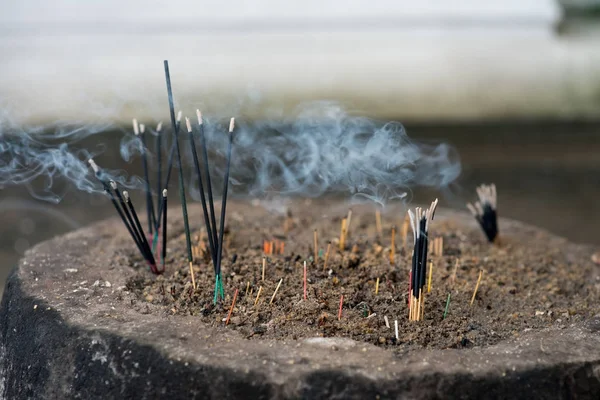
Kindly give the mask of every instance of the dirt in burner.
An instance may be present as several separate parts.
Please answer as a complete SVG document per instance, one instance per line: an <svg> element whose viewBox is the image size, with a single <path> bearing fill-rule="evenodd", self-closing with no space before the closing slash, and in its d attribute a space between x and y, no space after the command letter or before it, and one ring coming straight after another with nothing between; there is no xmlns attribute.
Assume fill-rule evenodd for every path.
<svg viewBox="0 0 600 400"><path fill-rule="evenodd" d="M444 253L442 257L430 255L434 265L431 292L425 295L424 321L408 321L407 298L412 239L410 232L404 246L401 230L403 216L397 209L383 215L383 236L377 236L374 208L365 206L354 207L346 250L339 251L340 223L348 208L338 206L327 208L312 204L292 206L293 217L288 234L283 233L286 216L269 212L264 207L233 203L229 211L222 268L226 297L215 306L213 302L214 275L209 255L205 254L195 265L196 292L191 285L182 227L169 227L175 234L168 244L167 273L156 277L142 270L127 286L142 299L164 307L164 313L194 316L219 329L237 330L246 338L297 339L316 336L349 338L381 346L392 346L400 352L421 348L459 348L490 345L532 329L536 330L554 325L564 326L594 315L600 292L595 287L597 271L592 264L545 243L543 235L520 241L505 236L501 247L488 244L482 232L453 218L436 217L430 228L431 238L443 237ZM268 255L264 282L261 277L264 239L285 240L285 255ZM313 263L313 229L318 229L320 251L323 258L329 239L333 245L327 269L322 258ZM391 224L397 225L397 251L394 266L389 261ZM303 299L303 260L308 260L308 300ZM229 325L223 322L230 308L235 289L239 292ZM480 286L472 307L470 303L480 269L484 271ZM344 297L342 317L338 321L338 309L342 293ZM143 265L139 257L131 255L131 265ZM284 279L271 305L270 300L280 279ZM399 340L395 339L394 320L399 324ZM443 316L449 293L451 297L447 317ZM262 293L255 306L258 290ZM379 277L379 293L375 293ZM385 315L391 327L386 327Z"/></svg>

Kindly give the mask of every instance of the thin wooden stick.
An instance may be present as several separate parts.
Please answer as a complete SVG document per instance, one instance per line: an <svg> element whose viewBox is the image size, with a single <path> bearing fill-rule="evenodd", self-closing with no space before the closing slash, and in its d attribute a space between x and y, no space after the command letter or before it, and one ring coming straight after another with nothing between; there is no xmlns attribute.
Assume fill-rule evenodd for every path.
<svg viewBox="0 0 600 400"><path fill-rule="evenodd" d="M453 270L453 272L451 276L451 283L454 284L456 279L458 266L459 266L460 260L458 257L455 262L455 266Z"/></svg>
<svg viewBox="0 0 600 400"><path fill-rule="evenodd" d="M470 306L472 306L474 302L477 292L479 287L483 272L483 270L480 270L479 276L477 281L475 289L470 303Z"/></svg>
<svg viewBox="0 0 600 400"><path fill-rule="evenodd" d="M303 296L304 300L307 300L307 264L305 260L304 262L304 268L303 287Z"/></svg>
<svg viewBox="0 0 600 400"><path fill-rule="evenodd" d="M325 258L323 270L326 270L330 254L331 246L331 241L329 241L328 244L325 256Z"/></svg>
<svg viewBox="0 0 600 400"><path fill-rule="evenodd" d="M245 293L245 297L249 295L248 294L250 287L250 283L248 280L246 289Z"/></svg>
<svg viewBox="0 0 600 400"><path fill-rule="evenodd" d="M196 290L196 284L194 274L193 266L193 262L191 260L189 263L189 267L191 279L194 291Z"/></svg>
<svg viewBox="0 0 600 400"><path fill-rule="evenodd" d="M347 220L346 227L344 235L344 242L346 242L348 238L352 216L352 210L350 207L346 220Z"/></svg>
<svg viewBox="0 0 600 400"><path fill-rule="evenodd" d="M234 308L238 293L238 289L236 288L233 299L232 304L229 311L226 321L225 325L227 326L229 322Z"/></svg>
<svg viewBox="0 0 600 400"><path fill-rule="evenodd" d="M258 291L257 296L254 303L254 306L256 306L259 300L261 292L262 292L262 286L260 286Z"/></svg>
<svg viewBox="0 0 600 400"><path fill-rule="evenodd" d="M428 279L427 292L430 293L431 289L432 274L433 266L433 262L431 259L429 262L429 272Z"/></svg>
<svg viewBox="0 0 600 400"><path fill-rule="evenodd" d="M443 316L443 319L445 319L447 315L449 308L451 297L451 293L448 294L448 295L446 304Z"/></svg>
<svg viewBox="0 0 600 400"><path fill-rule="evenodd" d="M272 304L277 293L282 283L283 279L284 278L281 278L273 294L269 304Z"/></svg>
<svg viewBox="0 0 600 400"><path fill-rule="evenodd" d="M403 247L406 247L408 239L408 235L410 220L408 213L407 213L405 217L403 222L401 234L402 234L402 241Z"/></svg>
<svg viewBox="0 0 600 400"><path fill-rule="evenodd" d="M313 233L313 237L314 255L314 264L317 265L318 263L318 232L316 228Z"/></svg>
<svg viewBox="0 0 600 400"><path fill-rule="evenodd" d="M378 209L376 209L376 228L378 236L381 237L383 236L382 224L381 219L381 211Z"/></svg>
<svg viewBox="0 0 600 400"><path fill-rule="evenodd" d="M340 298L339 310L338 313L338 320L341 320L342 315L343 301L343 297L344 299L343 293Z"/></svg>
<svg viewBox="0 0 600 400"><path fill-rule="evenodd" d="M339 247L340 251L343 251L345 247L345 234L347 221L346 218L343 218L341 224L341 229L340 236Z"/></svg>
<svg viewBox="0 0 600 400"><path fill-rule="evenodd" d="M398 344L399 338L398 322L399 321L395 320L395 335L396 341Z"/></svg>
<svg viewBox="0 0 600 400"><path fill-rule="evenodd" d="M395 259L395 253L396 249L395 242L395 226L393 226L391 232L391 239L390 258L390 262L393 266Z"/></svg>
<svg viewBox="0 0 600 400"><path fill-rule="evenodd" d="M375 295L378 295L379 289L379 285L380 279L381 278L377 277L375 291Z"/></svg>
<svg viewBox="0 0 600 400"><path fill-rule="evenodd" d="M262 281L264 281L265 277L266 262L266 258L267 257L263 256L262 263Z"/></svg>
<svg viewBox="0 0 600 400"><path fill-rule="evenodd" d="M384 318L385 324L388 329L390 328L389 320L387 316L384 316Z"/></svg>

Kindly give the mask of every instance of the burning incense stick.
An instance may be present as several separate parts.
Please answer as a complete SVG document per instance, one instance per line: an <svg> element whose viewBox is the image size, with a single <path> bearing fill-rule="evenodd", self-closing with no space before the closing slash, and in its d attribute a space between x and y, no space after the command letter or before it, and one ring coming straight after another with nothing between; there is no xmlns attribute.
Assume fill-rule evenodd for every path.
<svg viewBox="0 0 600 400"><path fill-rule="evenodd" d="M471 299L470 304L472 306L474 302L477 292L479 287L483 272L483 270L480 270L479 276Z"/></svg>
<svg viewBox="0 0 600 400"><path fill-rule="evenodd" d="M330 254L331 248L331 246L332 244L330 240L328 243L326 252L325 257L323 270L326 270Z"/></svg>
<svg viewBox="0 0 600 400"><path fill-rule="evenodd" d="M307 300L307 264L305 260L304 262L304 266L303 283L303 296L304 300Z"/></svg>
<svg viewBox="0 0 600 400"><path fill-rule="evenodd" d="M231 117L229 128L229 137L226 168L224 178L221 211L218 246L216 275L217 277L217 283L215 287L215 303L218 299L219 291L220 288L220 294L223 299L224 297L224 290L222 284L218 289L218 283L221 282L221 266L223 247L223 239L225 223L226 210L228 190L231 159L233 140L233 134L235 126L235 119Z"/></svg>
<svg viewBox="0 0 600 400"><path fill-rule="evenodd" d="M266 280L265 279L265 274L266 262L266 258L267 257L263 256L262 261L262 281Z"/></svg>
<svg viewBox="0 0 600 400"><path fill-rule="evenodd" d="M148 224L148 234L152 237L153 228L156 224L156 217L154 211L154 206L150 186L147 158L147 146L145 138L145 124L138 124L137 120L133 118L133 128L135 136L140 140L142 149L142 160L145 183L146 204Z"/></svg>
<svg viewBox="0 0 600 400"><path fill-rule="evenodd" d="M164 272L165 266L166 255L167 247L166 245L167 241L167 189L164 189L162 193L162 206L163 212L162 219L163 217L162 226L162 247L161 251L162 251L161 259L163 270Z"/></svg>
<svg viewBox="0 0 600 400"><path fill-rule="evenodd" d="M208 197L210 210L211 224L214 228L212 234L213 232L213 240L215 244L215 251L218 242L218 238L216 230L216 215L214 209L214 199L212 191L212 186L210 173L208 161L208 153L207 146L204 129L202 114L200 110L196 110L197 117L200 130L200 140L203 153L204 169L205 169Z"/></svg>
<svg viewBox="0 0 600 400"><path fill-rule="evenodd" d="M281 278L270 300L269 304L272 304L277 293L282 283L283 279L284 278Z"/></svg>
<svg viewBox="0 0 600 400"><path fill-rule="evenodd" d="M382 224L381 219L381 211L378 209L376 209L376 227L377 233L380 238L383 236Z"/></svg>
<svg viewBox="0 0 600 400"><path fill-rule="evenodd" d="M313 233L313 238L314 256L314 264L317 265L318 263L318 233L316 228Z"/></svg>
<svg viewBox="0 0 600 400"><path fill-rule="evenodd" d="M156 263L153 255L149 245L138 217L132 202L127 191L123 191L123 195L125 202L134 221L135 227L139 233L140 241L146 253L151 264L156 272ZM115 191L116 189L116 182L115 184Z"/></svg>
<svg viewBox="0 0 600 400"><path fill-rule="evenodd" d="M338 321L341 320L342 314L343 303L344 295L342 294L340 298L339 308L338 313Z"/></svg>
<svg viewBox="0 0 600 400"><path fill-rule="evenodd" d="M472 204L467 202L467 207L479 223L489 242L496 242L498 238L497 211L497 196L495 184L487 185L482 184L476 189L479 200Z"/></svg>
<svg viewBox="0 0 600 400"><path fill-rule="evenodd" d="M125 214L128 211L125 207L124 211L119 205L108 182L103 178L100 169L93 159L89 159L88 162L96 177L103 186L105 193L110 199L113 205L127 229L130 235L134 241L140 253L148 263L152 272L156 274L160 273L152 262L151 254L147 254L140 240L135 228Z"/></svg>
<svg viewBox="0 0 600 400"><path fill-rule="evenodd" d="M225 325L227 326L230 320L230 318L234 309L238 293L238 289L236 288L232 302L231 306L226 319Z"/></svg>
<svg viewBox="0 0 600 400"><path fill-rule="evenodd" d="M162 188L162 133L161 135L162 127L162 121L157 124L156 130L155 149L157 164L157 193L160 193ZM160 208L157 202L156 224L155 228L157 232L160 224Z"/></svg>
<svg viewBox="0 0 600 400"><path fill-rule="evenodd" d="M174 107L174 103L171 84L168 61L164 60L164 66L165 76L168 95L168 100L171 120L173 131L173 138L178 162L179 182L179 190L185 231L187 252L188 262L190 266L192 280L194 286L194 290L196 289L192 266L193 258L191 248L191 241L186 199L185 192L185 186L183 172L183 166L178 138L178 127L175 116Z"/></svg>
<svg viewBox="0 0 600 400"><path fill-rule="evenodd" d="M190 146L192 151L193 161L197 176L198 187L200 194L201 202L206 230L208 235L210 251L213 264L213 268L216 268L217 262L213 230L216 229L216 226L211 226L206 201L204 190L204 186L201 171L191 124L190 120L186 117L185 119L187 128Z"/></svg>

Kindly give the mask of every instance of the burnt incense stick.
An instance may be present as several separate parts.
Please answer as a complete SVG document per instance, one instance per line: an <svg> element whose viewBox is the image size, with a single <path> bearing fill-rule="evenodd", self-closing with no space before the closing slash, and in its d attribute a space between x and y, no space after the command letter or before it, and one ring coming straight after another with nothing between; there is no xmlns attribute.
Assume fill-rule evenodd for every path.
<svg viewBox="0 0 600 400"><path fill-rule="evenodd" d="M306 300L307 300L307 263L308 262L304 261L304 265L303 272L304 272L303 277L303 299Z"/></svg>
<svg viewBox="0 0 600 400"><path fill-rule="evenodd" d="M324 263L323 270L326 270L330 254L332 244L331 241L329 241L327 246L327 250L326 251Z"/></svg>
<svg viewBox="0 0 600 400"><path fill-rule="evenodd" d="M187 255L190 268L192 267L193 258L191 248L191 243L189 223L185 191L183 171L183 167L180 148L178 138L178 128L175 116L174 108L174 104L168 61L164 60L164 66L166 83L168 96L169 109L173 131L173 139L178 162L179 182L179 189L184 225L186 239ZM192 274L192 279L194 279L193 272ZM193 285L195 290L195 281ZM164 188L168 188L166 184Z"/></svg>
<svg viewBox="0 0 600 400"><path fill-rule="evenodd" d="M203 119L200 110L196 110L197 117L200 130L200 140L203 153L204 169L205 169L206 179L207 192L208 196L211 221L211 225L213 228L213 240L215 244L215 251L216 249L216 245L218 242L218 238L216 230L217 225L216 222L216 216L214 208L214 199L212 189L212 185L209 166L207 144L206 138L205 136Z"/></svg>
<svg viewBox="0 0 600 400"><path fill-rule="evenodd" d="M494 184L488 185L482 184L476 189L479 200L472 204L467 202L467 207L479 223L489 242L498 242L499 237L498 235L497 212L497 198L496 187Z"/></svg>
<svg viewBox="0 0 600 400"><path fill-rule="evenodd" d="M217 284L215 288L215 293L216 297L215 301L218 300L219 288L217 287L221 277L221 266L223 246L223 239L225 223L226 210L230 170L233 141L233 134L235 126L235 119L231 117L229 127L229 137L226 167L223 186L221 213L219 232L218 251L216 275ZM224 298L223 288L221 283L220 290L221 296Z"/></svg>
<svg viewBox="0 0 600 400"><path fill-rule="evenodd" d="M314 229L313 234L313 238L314 258L314 264L317 265L318 263L318 233L317 229Z"/></svg>
<svg viewBox="0 0 600 400"><path fill-rule="evenodd" d="M480 284L483 273L483 269L481 269L479 275L474 291L470 302L470 306L472 306L476 297L477 292Z"/></svg>
<svg viewBox="0 0 600 400"><path fill-rule="evenodd" d="M238 293L238 289L236 288L233 299L232 304L228 313L225 324L227 326L230 320L230 318L234 309L234 308Z"/></svg>
<svg viewBox="0 0 600 400"><path fill-rule="evenodd" d="M163 211L162 218L163 218L162 225L162 246L161 250L162 252L161 257L161 261L164 272L165 267L165 263L167 247L166 245L167 241L167 189L164 189L162 193L162 206Z"/></svg>
<svg viewBox="0 0 600 400"><path fill-rule="evenodd" d="M383 234L381 219L381 211L378 209L376 209L376 227L377 233L380 238L384 235Z"/></svg>
<svg viewBox="0 0 600 400"><path fill-rule="evenodd" d="M277 293L282 283L283 279L284 278L281 278L273 294L269 303L270 304L272 304Z"/></svg>
<svg viewBox="0 0 600 400"><path fill-rule="evenodd" d="M189 118L185 117L190 145L192 152L193 160L197 175L198 186L200 194L202 207L204 216L205 226L207 233L212 261L213 261L213 268L216 269L217 261L217 253L215 249L214 230L216 227L215 225L211 226L206 202L204 186L201 171L191 124Z"/></svg>

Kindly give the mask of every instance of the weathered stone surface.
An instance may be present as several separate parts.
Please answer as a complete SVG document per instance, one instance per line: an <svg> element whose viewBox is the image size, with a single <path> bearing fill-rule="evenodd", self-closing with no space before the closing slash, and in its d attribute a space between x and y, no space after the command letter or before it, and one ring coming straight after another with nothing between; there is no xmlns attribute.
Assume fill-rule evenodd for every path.
<svg viewBox="0 0 600 400"><path fill-rule="evenodd" d="M216 335L215 331L192 317L166 316L152 305L139 302L122 287L133 271L115 261L130 241L115 219L40 244L30 250L8 279L0 310L0 392L4 398L76 399L233 398L335 398L339 399L398 398L600 398L600 316L566 328L524 333L519 338L485 348L425 351L398 357L383 349L345 339L290 341L245 340L234 331ZM575 245L519 223L502 220L503 233L533 237L540 235L579 257L590 259L592 249Z"/></svg>

